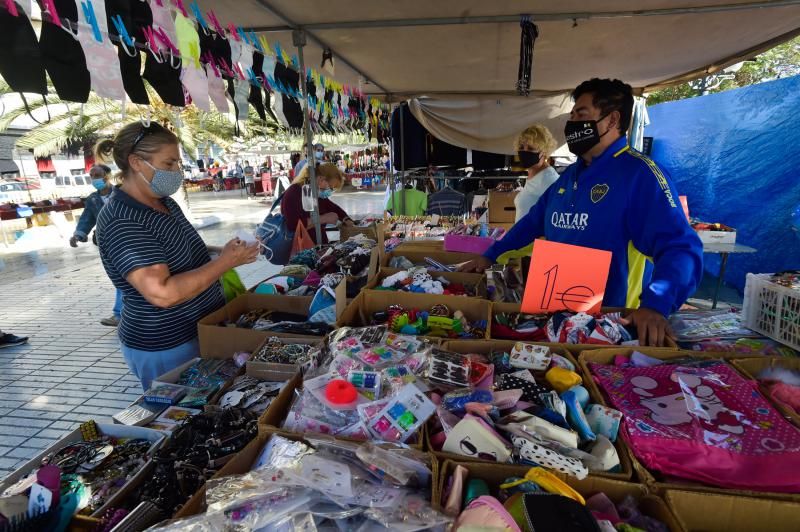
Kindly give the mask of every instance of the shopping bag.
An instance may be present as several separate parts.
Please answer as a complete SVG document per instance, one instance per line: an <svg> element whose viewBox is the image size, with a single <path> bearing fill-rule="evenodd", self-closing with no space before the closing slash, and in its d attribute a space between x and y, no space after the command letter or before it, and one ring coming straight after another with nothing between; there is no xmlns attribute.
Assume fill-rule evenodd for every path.
<svg viewBox="0 0 800 532"><path fill-rule="evenodd" d="M298 221L292 245L291 256L293 256L299 252L308 249L313 248L315 244L311 238L309 232L300 220Z"/></svg>
<svg viewBox="0 0 800 532"><path fill-rule="evenodd" d="M223 287L226 302L230 302L238 296L246 293L246 289L243 284L238 274L234 269L230 269L221 276L220 281Z"/></svg>

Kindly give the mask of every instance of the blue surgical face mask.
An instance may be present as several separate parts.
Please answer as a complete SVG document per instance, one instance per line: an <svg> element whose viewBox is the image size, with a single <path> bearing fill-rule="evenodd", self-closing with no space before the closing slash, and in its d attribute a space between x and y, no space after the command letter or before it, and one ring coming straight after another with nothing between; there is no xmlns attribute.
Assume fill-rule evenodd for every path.
<svg viewBox="0 0 800 532"><path fill-rule="evenodd" d="M101 178L97 179L92 179L92 184L96 190L100 191L104 190L107 186L107 184L105 180Z"/></svg>
<svg viewBox="0 0 800 532"><path fill-rule="evenodd" d="M315 151L315 160L318 161L322 160L324 156L324 152L320 151Z"/></svg>
<svg viewBox="0 0 800 532"><path fill-rule="evenodd" d="M165 197L170 196L179 190L183 181L183 173L179 170L165 170L156 168L146 160L141 159L155 171L153 178L148 184L153 193L160 197ZM139 175L146 181L144 175L139 172Z"/></svg>
<svg viewBox="0 0 800 532"><path fill-rule="evenodd" d="M323 189L319 191L319 198L324 199L330 198L333 193L333 189L327 188L329 189Z"/></svg>

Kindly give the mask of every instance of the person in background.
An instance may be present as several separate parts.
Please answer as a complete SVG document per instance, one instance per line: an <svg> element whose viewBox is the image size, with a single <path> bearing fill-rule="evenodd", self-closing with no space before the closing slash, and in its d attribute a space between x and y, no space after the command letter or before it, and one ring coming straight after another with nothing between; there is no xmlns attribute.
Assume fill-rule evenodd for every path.
<svg viewBox="0 0 800 532"><path fill-rule="evenodd" d="M16 346L24 344L28 342L29 338L16 336L10 333L5 333L0 329L0 348L4 348Z"/></svg>
<svg viewBox="0 0 800 532"><path fill-rule="evenodd" d="M340 189L344 181L342 174L334 164L325 163L316 167L316 177L319 190L319 203L320 225L335 224L339 222L345 225L353 225L353 222L344 210L329 199L334 191ZM306 166L299 176L295 178L292 184L286 191L281 201L281 211L285 219L287 231L294 232L299 221L307 228L312 239L316 243L316 232L314 228L311 213L303 209L303 186L309 184L310 174L309 168ZM323 229L322 234L322 243L328 243L327 234Z"/></svg>
<svg viewBox="0 0 800 532"><path fill-rule="evenodd" d="M247 194L247 198L250 199L255 195L255 172L254 167L250 165L249 161L245 160L243 170L245 186Z"/></svg>
<svg viewBox="0 0 800 532"><path fill-rule="evenodd" d="M109 201L113 188L110 182L111 170L107 165L100 164L92 167L89 171L92 184L96 191L89 195L84 202L84 210L80 217L74 233L69 241L70 247L78 248L78 242L87 242L89 233L95 227L100 211ZM120 290L116 289L115 301L111 316L100 320L101 325L114 327L118 325L122 309L122 294ZM96 246L96 233L92 233L92 239Z"/></svg>
<svg viewBox="0 0 800 532"><path fill-rule="evenodd" d="M516 222L526 215L548 188L560 177L550 164L550 156L557 147L557 143L550 131L543 125L535 124L522 132L516 141L516 149L519 161L519 166L527 169L528 176L524 186L515 199L516 217Z"/></svg>
<svg viewBox="0 0 800 532"><path fill-rule="evenodd" d="M229 269L256 261L259 243L249 245L238 239L229 240L215 260L210 257L209 250L198 233L187 220L178 204L169 197L180 189L183 180L177 136L157 123L152 121L149 126L136 122L124 126L113 139L102 140L96 147L97 159L104 161L113 159L120 171L121 185L115 189L98 218L96 232L103 265L113 284L123 292L124 303L118 331L123 355L131 371L140 381L144 390L148 390L153 379L199 355L197 321L225 305L225 298L219 278Z"/></svg>
<svg viewBox="0 0 800 532"><path fill-rule="evenodd" d="M461 267L461 271L483 271L506 251L522 248L542 236L551 241L611 251L612 260L603 300L604 306L636 309L626 318L636 328L641 345L662 346L675 343L666 317L678 310L699 284L703 274L703 248L697 233L691 228L681 207L678 194L666 173L653 161L629 146L626 136L632 118L633 98L631 86L618 80L595 78L580 84L573 92L574 105L564 131L568 147L578 158L541 197L537 203L512 228L504 238L494 243L480 259L470 261Z"/></svg>
<svg viewBox="0 0 800 532"><path fill-rule="evenodd" d="M304 144L302 153L301 154L301 158L294 168L294 177L296 178L300 176L303 169L307 166L308 162L305 156L307 152L307 144ZM315 160L317 164L321 164L323 161L325 153L323 144L319 143L314 145L314 154Z"/></svg>

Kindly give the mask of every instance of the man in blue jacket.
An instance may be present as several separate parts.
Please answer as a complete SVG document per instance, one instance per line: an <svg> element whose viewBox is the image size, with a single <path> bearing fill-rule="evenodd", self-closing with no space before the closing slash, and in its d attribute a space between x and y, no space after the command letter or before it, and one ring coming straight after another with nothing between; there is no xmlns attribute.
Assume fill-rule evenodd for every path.
<svg viewBox="0 0 800 532"><path fill-rule="evenodd" d="M564 172L522 219L518 221L505 237L487 250L483 257L462 266L461 271L484 271L504 252L525 247L540 236L552 241L611 251L612 261L603 302L605 306L636 308L628 320L636 327L641 345L663 346L673 340L666 317L677 310L695 290L702 277L702 243L687 222L675 189L666 173L654 161L629 147L625 134L630 124L633 105L632 88L621 81L595 78L579 85L572 93L575 103L565 129L568 148L580 158Z"/></svg>

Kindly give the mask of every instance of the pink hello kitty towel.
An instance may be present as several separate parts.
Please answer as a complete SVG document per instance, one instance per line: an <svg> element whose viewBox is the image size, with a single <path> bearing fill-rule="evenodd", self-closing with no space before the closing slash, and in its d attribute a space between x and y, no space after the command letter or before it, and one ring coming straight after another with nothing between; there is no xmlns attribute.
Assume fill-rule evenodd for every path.
<svg viewBox="0 0 800 532"><path fill-rule="evenodd" d="M747 381L724 362L713 362L703 367L691 367L666 364L643 368L611 366L591 363L590 369L612 406L624 413L623 436L639 460L648 468L665 474L727 488L782 492L800 492L800 430L784 420L757 390L754 382Z"/></svg>

